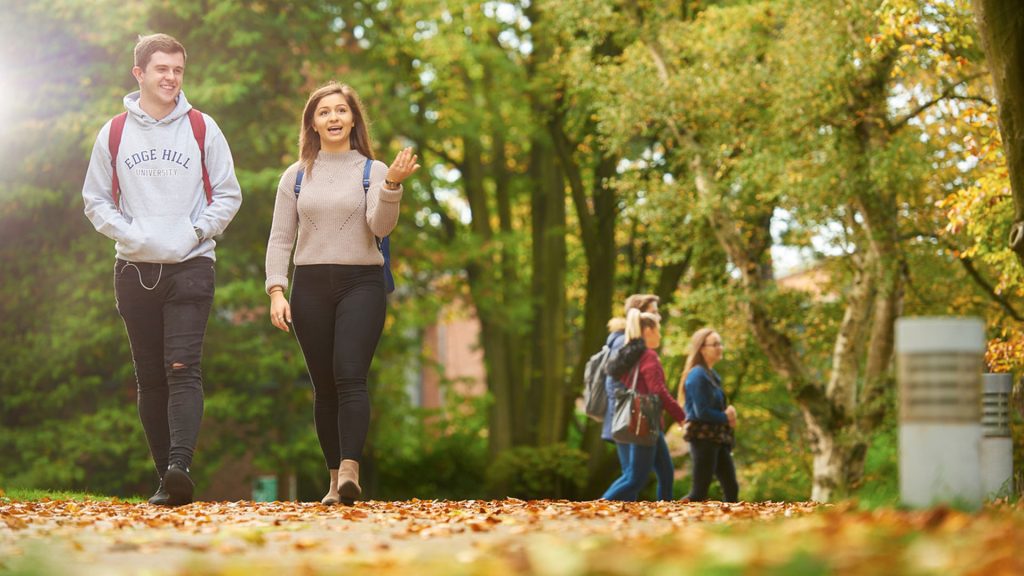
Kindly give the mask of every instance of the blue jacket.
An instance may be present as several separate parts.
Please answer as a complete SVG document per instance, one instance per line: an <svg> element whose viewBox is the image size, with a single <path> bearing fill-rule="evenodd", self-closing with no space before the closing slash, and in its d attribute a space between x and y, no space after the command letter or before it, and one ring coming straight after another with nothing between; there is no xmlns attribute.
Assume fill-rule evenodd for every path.
<svg viewBox="0 0 1024 576"><path fill-rule="evenodd" d="M611 426L614 417L616 390L623 388L623 385L610 376L606 376L605 381L605 388L608 399L608 405L604 420L602 424L602 439L610 442L614 442L612 437ZM606 341L606 345L613 351L623 346L625 342L624 331L618 331L610 333Z"/></svg>
<svg viewBox="0 0 1024 576"><path fill-rule="evenodd" d="M725 395L720 384L721 378L712 368L710 371L702 366L698 365L692 368L685 379L685 397L684 408L687 420L714 423L728 423L728 418L725 413L726 403Z"/></svg>

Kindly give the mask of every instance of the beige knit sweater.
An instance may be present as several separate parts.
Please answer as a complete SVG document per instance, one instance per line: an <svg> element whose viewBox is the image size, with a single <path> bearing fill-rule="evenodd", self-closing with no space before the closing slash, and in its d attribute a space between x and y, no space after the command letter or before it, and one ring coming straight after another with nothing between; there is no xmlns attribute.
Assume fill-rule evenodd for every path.
<svg viewBox="0 0 1024 576"><path fill-rule="evenodd" d="M371 169L369 191L364 194L362 180L365 157L355 150L344 152L319 152L311 172L304 175L298 200L293 190L299 163L288 167L280 179L266 257L266 291L275 286L288 287L289 258L295 245L294 265L322 264L384 265L383 257L378 250L374 236L383 237L391 233L397 222L403 189L389 190L383 187L388 165L374 160Z"/></svg>

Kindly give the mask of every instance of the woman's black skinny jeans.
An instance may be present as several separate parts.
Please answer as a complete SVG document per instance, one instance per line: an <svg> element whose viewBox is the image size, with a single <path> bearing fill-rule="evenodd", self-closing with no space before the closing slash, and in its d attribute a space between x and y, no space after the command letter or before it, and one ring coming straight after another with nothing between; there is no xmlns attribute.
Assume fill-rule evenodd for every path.
<svg viewBox="0 0 1024 576"><path fill-rule="evenodd" d="M294 330L304 356L314 389L314 411L316 431L328 469L337 469L342 459L360 461L369 425L370 407L367 385L367 374L384 325L386 309L386 296L383 267L374 265L350 265L319 264L295 266L291 299L291 309Z"/></svg>
<svg viewBox="0 0 1024 576"><path fill-rule="evenodd" d="M734 464L731 453L731 446L709 440L690 440L690 445L692 464L692 485L688 498L692 501L702 501L706 500L713 475L719 480L723 494L723 502L738 502L738 486Z"/></svg>

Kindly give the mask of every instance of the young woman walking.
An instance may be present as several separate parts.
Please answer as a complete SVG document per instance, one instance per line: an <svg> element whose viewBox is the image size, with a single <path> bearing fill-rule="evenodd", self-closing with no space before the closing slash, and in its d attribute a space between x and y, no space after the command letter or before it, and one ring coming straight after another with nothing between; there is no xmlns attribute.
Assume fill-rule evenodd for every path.
<svg viewBox="0 0 1024 576"><path fill-rule="evenodd" d="M352 503L360 495L359 468L370 419L367 374L384 325L386 308L384 260L376 239L388 236L397 224L403 181L420 168L410 148L400 151L390 167L374 159L365 113L356 93L349 86L332 82L311 93L302 115L298 162L287 168L280 179L266 258L266 289L271 298L271 323L286 333L293 326L313 384L315 426L331 482L323 504ZM288 268L294 244L294 268L290 303L284 294L288 286ZM364 190L363 179L369 162L368 181Z"/></svg>
<svg viewBox="0 0 1024 576"><path fill-rule="evenodd" d="M623 388L623 384L609 376L605 377L605 388L608 401L608 405L602 427L602 439L615 445L621 468L622 474L625 475L630 467L632 451L630 444L615 442L611 431L611 425L614 418L617 391ZM663 436L656 446L653 466L657 481L657 499L662 500L671 500L674 480L674 470L667 444ZM652 294L634 294L627 297L624 306L626 313L630 310L634 309L660 317L658 310L659 296ZM617 317L610 320L607 325L609 332L606 344L613 352L623 347L626 341L625 337L626 321L625 317Z"/></svg>
<svg viewBox="0 0 1024 576"><path fill-rule="evenodd" d="M660 317L655 314L641 312L637 309L631 309L627 312L625 332L626 343L632 340L642 338L647 347L627 377L631 386L634 372L636 370L636 390L641 393L656 394L660 397L664 407L678 423L685 422L684 411L665 387L665 377L663 368L656 350L660 345ZM651 446L632 444L619 445L628 447L628 458L623 474L607 489L602 498L609 500L636 500L640 491L647 483L650 474L654 469L657 455L660 451L667 455L668 451L663 434L659 434L657 442ZM667 495L659 485L659 499L671 499L671 484L669 484Z"/></svg>
<svg viewBox="0 0 1024 576"><path fill-rule="evenodd" d="M703 328L694 334L691 341L680 391L688 423L685 438L690 444L692 468L692 484L690 494L683 499L690 501L706 501L712 477L717 477L722 488L724 501L736 502L738 498L738 486L732 452L736 422L736 412L734 406L728 405L721 383L721 378L713 368L724 356L724 346L721 336L711 328Z"/></svg>

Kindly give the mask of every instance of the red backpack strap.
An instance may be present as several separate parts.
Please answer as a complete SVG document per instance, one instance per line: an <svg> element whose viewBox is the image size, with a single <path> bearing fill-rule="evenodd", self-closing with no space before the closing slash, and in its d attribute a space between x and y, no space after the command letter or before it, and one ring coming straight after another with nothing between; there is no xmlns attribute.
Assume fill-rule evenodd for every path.
<svg viewBox="0 0 1024 576"><path fill-rule="evenodd" d="M108 139L108 147L111 157L112 181L112 197L116 208L120 211L120 194L119 181L117 169L117 157L128 112L124 112L114 117L111 121Z"/></svg>
<svg viewBox="0 0 1024 576"><path fill-rule="evenodd" d="M213 199L212 194L212 187L207 169L205 158L206 125L202 113L198 110L194 108L189 110L188 114L194 136L201 152L201 163L204 188L208 204L212 204Z"/></svg>

